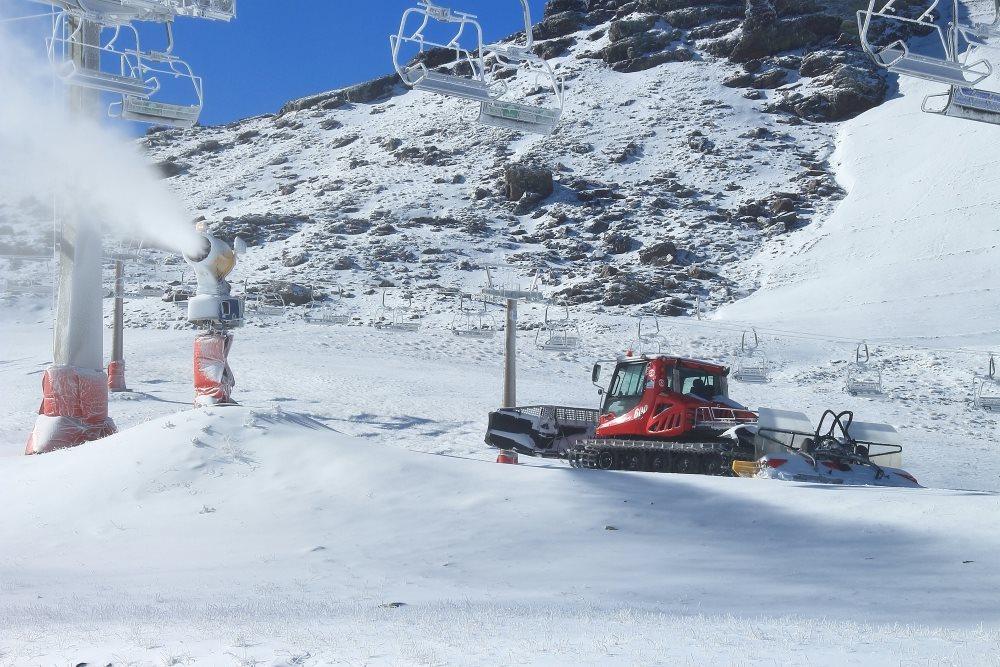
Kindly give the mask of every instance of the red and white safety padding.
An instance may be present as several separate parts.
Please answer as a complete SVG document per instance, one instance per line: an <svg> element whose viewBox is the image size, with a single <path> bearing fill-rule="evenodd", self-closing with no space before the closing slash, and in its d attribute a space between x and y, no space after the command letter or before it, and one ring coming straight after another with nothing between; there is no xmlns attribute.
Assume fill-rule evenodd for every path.
<svg viewBox="0 0 1000 667"><path fill-rule="evenodd" d="M35 425L27 443L26 454L39 454L77 445L102 438L117 432L115 425L108 415L108 376L102 371L63 366L52 366L45 370L43 377L43 399Z"/></svg>
<svg viewBox="0 0 1000 667"><path fill-rule="evenodd" d="M227 360L233 341L232 333L211 332L197 335L194 344L194 365L195 407L234 403L231 396L235 383L235 379Z"/></svg>

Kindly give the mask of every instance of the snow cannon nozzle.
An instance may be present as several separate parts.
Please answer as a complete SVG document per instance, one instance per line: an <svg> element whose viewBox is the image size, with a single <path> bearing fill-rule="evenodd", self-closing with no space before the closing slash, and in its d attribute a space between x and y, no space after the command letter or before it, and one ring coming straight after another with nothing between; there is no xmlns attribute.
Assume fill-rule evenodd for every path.
<svg viewBox="0 0 1000 667"><path fill-rule="evenodd" d="M231 288L226 278L236 265L236 254L230 244L202 230L199 252L192 254L184 253L184 258L193 269L197 280L197 294L188 300L188 320L197 325L208 328L221 328L225 329L241 326L243 319L242 300L231 297Z"/></svg>
<svg viewBox="0 0 1000 667"><path fill-rule="evenodd" d="M211 251L212 247L211 239L208 234L200 233L197 243L198 247L197 251L186 252L182 253L186 261L193 264L203 261Z"/></svg>
<svg viewBox="0 0 1000 667"><path fill-rule="evenodd" d="M223 240L213 236L207 232L203 232L201 236L200 247L197 253L184 254L185 260L194 268L199 284L199 291L205 287L223 282L225 278L235 267L236 256L231 246Z"/></svg>

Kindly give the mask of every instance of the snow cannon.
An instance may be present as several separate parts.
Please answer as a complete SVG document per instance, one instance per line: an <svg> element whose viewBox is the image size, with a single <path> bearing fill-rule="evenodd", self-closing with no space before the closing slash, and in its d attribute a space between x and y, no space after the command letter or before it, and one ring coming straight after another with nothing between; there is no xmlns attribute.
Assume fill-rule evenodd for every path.
<svg viewBox="0 0 1000 667"><path fill-rule="evenodd" d="M196 337L194 347L194 367L195 407L233 404L231 393L235 385L235 380L228 362L228 356L233 343L233 335L230 330L243 324L242 300L231 296L231 286L225 279L236 265L237 253L228 243L210 235L201 224L197 229L201 234L200 246L196 252L184 253L185 260L193 267L197 281L197 294L188 300L188 321L204 330ZM242 240L237 238L234 244L239 252L246 250Z"/></svg>
<svg viewBox="0 0 1000 667"><path fill-rule="evenodd" d="M194 324L211 328L231 328L241 326L243 322L243 312L241 300L230 296L231 292L230 285L225 279L235 267L237 256L232 247L224 241L213 236L207 232L201 230L200 248L192 254L184 253L184 258L193 269L197 280L197 294L188 300L188 320ZM243 245L238 238L236 244L238 248Z"/></svg>

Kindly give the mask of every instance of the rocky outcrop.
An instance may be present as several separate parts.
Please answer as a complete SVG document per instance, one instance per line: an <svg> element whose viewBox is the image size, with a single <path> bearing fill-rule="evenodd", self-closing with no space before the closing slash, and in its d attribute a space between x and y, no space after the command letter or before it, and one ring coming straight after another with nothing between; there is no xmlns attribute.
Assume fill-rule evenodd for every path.
<svg viewBox="0 0 1000 667"><path fill-rule="evenodd" d="M526 164L513 164L506 167L505 172L504 188L507 199L514 202L519 201L527 193L538 195L543 199L549 197L554 191L553 173L550 169L538 165Z"/></svg>

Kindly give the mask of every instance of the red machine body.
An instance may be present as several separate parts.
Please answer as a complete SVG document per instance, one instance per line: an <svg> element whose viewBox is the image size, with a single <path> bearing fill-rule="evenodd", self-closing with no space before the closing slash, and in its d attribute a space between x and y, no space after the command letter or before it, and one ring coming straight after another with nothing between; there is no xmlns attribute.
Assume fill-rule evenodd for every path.
<svg viewBox="0 0 1000 667"><path fill-rule="evenodd" d="M595 438L695 440L716 437L719 433L739 424L756 422L756 414L728 398L727 367L707 362L672 356L655 355L617 361L613 376L604 394L604 398ZM599 371L595 368L595 381Z"/></svg>

